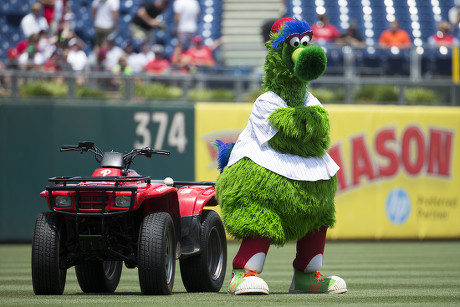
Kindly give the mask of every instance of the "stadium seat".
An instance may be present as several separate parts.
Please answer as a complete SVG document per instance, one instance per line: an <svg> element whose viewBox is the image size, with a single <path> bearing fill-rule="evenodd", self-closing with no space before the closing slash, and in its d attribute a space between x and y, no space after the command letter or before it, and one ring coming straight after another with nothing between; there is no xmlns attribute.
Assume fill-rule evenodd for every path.
<svg viewBox="0 0 460 307"><path fill-rule="evenodd" d="M384 75L385 71L386 63L386 58L381 50L372 48L365 48L362 52L362 56L357 59L356 73L359 75Z"/></svg>
<svg viewBox="0 0 460 307"><path fill-rule="evenodd" d="M344 56L343 52L341 48L326 48L327 66L327 68L325 72L325 75L340 75L344 73Z"/></svg>
<svg viewBox="0 0 460 307"><path fill-rule="evenodd" d="M388 75L397 75L408 76L409 74L410 69L409 65L410 61L409 55L409 51L400 51L401 53L396 55L392 53L388 50L386 53L386 67L385 74Z"/></svg>
<svg viewBox="0 0 460 307"><path fill-rule="evenodd" d="M444 76L450 76L452 73L452 50L449 48L438 48L435 50L434 63L434 68L435 66L434 73L435 75Z"/></svg>

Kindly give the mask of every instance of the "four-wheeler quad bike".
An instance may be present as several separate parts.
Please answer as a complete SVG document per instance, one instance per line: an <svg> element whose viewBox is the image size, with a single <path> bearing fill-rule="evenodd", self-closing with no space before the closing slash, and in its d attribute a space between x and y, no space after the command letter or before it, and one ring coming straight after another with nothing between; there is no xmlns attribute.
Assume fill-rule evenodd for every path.
<svg viewBox="0 0 460 307"><path fill-rule="evenodd" d="M46 199L50 211L41 213L37 217L34 231L32 249L32 281L35 294L63 294L67 269L74 266L79 285L84 293L113 293L119 284L123 262L128 269L137 267L141 293L146 294L171 294L174 282L176 259L179 259L181 275L186 290L190 292L219 292L225 277L227 256L226 236L220 216L214 211L203 207L216 206L214 182L174 182L171 178L155 181L129 168L135 157L141 155L149 158L154 154L170 155L168 151L147 148L135 149L127 153L103 152L91 142L79 142L79 145L63 145L61 151L92 152L100 165L90 177L49 177L51 184L40 195Z"/></svg>

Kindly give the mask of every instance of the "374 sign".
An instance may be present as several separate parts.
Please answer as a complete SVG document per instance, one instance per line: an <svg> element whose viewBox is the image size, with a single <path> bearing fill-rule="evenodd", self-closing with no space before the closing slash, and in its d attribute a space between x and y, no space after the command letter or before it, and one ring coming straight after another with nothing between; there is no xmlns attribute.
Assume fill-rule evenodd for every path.
<svg viewBox="0 0 460 307"><path fill-rule="evenodd" d="M171 113L161 111L157 112L135 112L133 118L136 125L135 133L137 138L134 142L134 148L151 147L155 149L163 149L176 148L179 153L184 153L188 142L186 132L186 117L184 112L177 112Z"/></svg>

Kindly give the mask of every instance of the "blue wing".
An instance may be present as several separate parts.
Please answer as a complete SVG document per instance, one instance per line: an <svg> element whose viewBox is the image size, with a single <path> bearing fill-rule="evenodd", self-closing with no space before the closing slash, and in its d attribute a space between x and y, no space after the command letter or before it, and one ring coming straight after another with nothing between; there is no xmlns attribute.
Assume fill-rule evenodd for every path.
<svg viewBox="0 0 460 307"><path fill-rule="evenodd" d="M234 142L225 143L220 140L216 140L216 142L211 143L212 145L218 149L217 161L218 165L218 170L219 170L221 174L224 168L228 163L229 158L232 150L235 144Z"/></svg>

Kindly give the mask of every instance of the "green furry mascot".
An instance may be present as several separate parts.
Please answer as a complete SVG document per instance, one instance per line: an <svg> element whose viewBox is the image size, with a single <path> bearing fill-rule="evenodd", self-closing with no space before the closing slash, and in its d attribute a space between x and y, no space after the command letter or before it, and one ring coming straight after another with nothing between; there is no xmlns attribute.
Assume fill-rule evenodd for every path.
<svg viewBox="0 0 460 307"><path fill-rule="evenodd" d="M307 91L307 83L321 76L326 68L326 56L321 47L309 44L313 34L307 22L285 17L277 21L272 27L270 40L265 44L268 49L264 67L264 85L266 92L256 100L247 125L234 145L219 143L220 173L216 183L216 197L222 209L222 217L227 230L234 237L242 240L240 248L233 261L233 270L228 293L237 294L269 294L269 289L264 280L256 275L262 272L269 245L274 244L280 246L291 240L297 240L296 256L293 262L294 275L290 289L290 293L343 293L347 291L345 281L337 276L324 277L317 271L321 269L327 228L333 226L335 221L334 197L337 189L336 172L340 169L327 153L330 143L328 114L317 99Z"/></svg>

